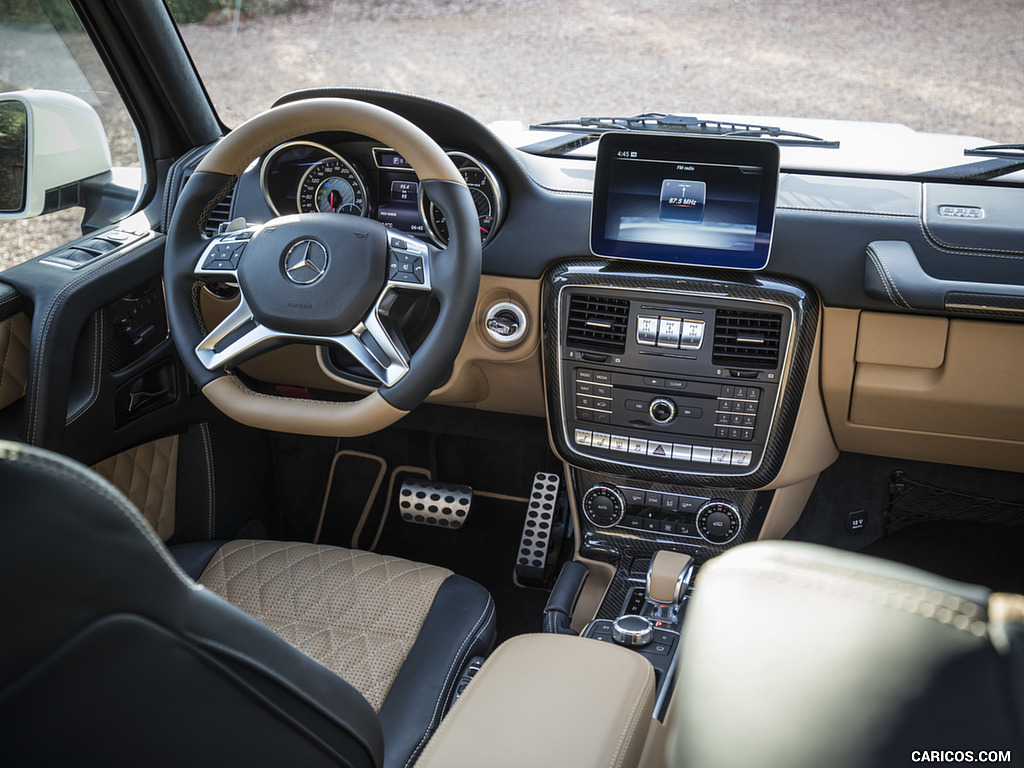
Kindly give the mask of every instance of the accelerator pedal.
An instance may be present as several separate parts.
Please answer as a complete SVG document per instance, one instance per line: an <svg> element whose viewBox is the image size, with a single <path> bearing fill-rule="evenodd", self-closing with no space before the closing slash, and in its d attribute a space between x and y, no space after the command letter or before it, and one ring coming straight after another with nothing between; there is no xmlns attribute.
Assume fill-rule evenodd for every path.
<svg viewBox="0 0 1024 768"><path fill-rule="evenodd" d="M472 490L470 486L438 483L426 479L410 478L402 483L399 494L399 507L401 519L405 522L455 530L461 527L469 515L472 499Z"/></svg>
<svg viewBox="0 0 1024 768"><path fill-rule="evenodd" d="M544 581L548 557L549 548L552 542L552 532L555 525L556 509L560 480L558 475L538 471L535 475L521 538L515 569L517 580L521 583L537 584Z"/></svg>

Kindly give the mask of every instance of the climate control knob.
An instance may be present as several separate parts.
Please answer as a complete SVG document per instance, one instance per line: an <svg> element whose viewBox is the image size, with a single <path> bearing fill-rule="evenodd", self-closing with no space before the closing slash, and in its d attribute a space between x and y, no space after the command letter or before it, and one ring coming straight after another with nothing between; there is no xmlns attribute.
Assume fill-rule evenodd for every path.
<svg viewBox="0 0 1024 768"><path fill-rule="evenodd" d="M708 542L719 545L728 543L738 535L741 524L741 518L738 509L730 502L719 500L711 500L703 505L698 511L696 520L698 533Z"/></svg>
<svg viewBox="0 0 1024 768"><path fill-rule="evenodd" d="M657 398L651 401L648 411L651 418L654 422L663 425L669 424L676 416L677 410L674 402L666 398Z"/></svg>
<svg viewBox="0 0 1024 768"><path fill-rule="evenodd" d="M582 508L585 515L592 523L602 528L611 527L617 524L622 520L626 507L626 501L622 494L615 486L602 484L593 486L584 493L582 500Z"/></svg>

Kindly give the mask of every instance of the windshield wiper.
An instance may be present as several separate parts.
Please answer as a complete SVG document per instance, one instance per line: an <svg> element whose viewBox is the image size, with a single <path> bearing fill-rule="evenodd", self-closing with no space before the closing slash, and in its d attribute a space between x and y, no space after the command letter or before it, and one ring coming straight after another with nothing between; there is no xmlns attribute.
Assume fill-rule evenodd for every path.
<svg viewBox="0 0 1024 768"><path fill-rule="evenodd" d="M983 157L987 159L935 170L919 174L920 177L965 180L988 180L1009 174L1024 169L1024 144L1000 144L998 145L988 145L964 150L963 155L968 156Z"/></svg>
<svg viewBox="0 0 1024 768"><path fill-rule="evenodd" d="M1024 160L1024 144L1000 144L996 145L988 145L964 150L964 155L969 156L981 156L1005 158L1017 160Z"/></svg>
<svg viewBox="0 0 1024 768"><path fill-rule="evenodd" d="M595 141L604 133L614 131L630 131L658 133L737 137L768 138L781 145L838 148L840 142L826 140L816 136L782 129L778 127L702 119L694 117L655 113L646 113L629 117L584 117L572 119L549 121L530 125L531 130L548 130L581 135L567 139L561 136L535 143L520 149L529 153L546 156L561 156Z"/></svg>

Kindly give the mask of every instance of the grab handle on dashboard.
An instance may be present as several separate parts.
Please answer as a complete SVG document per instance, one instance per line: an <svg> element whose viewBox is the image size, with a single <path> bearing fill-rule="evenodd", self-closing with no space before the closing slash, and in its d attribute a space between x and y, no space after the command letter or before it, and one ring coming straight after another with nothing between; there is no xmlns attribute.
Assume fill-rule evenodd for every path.
<svg viewBox="0 0 1024 768"><path fill-rule="evenodd" d="M933 277L924 271L911 245L902 241L874 241L867 246L864 276L864 291L871 298L887 302L901 309L982 314L1024 314L1024 285L1015 285L944 280Z"/></svg>

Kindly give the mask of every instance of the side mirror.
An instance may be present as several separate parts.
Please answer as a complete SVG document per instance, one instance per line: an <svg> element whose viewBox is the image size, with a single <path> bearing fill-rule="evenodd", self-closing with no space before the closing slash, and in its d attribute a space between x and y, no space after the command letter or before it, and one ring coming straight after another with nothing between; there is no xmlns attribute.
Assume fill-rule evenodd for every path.
<svg viewBox="0 0 1024 768"><path fill-rule="evenodd" d="M23 219L80 204L80 182L111 175L111 156L102 124L94 109L80 98L61 92L40 90L0 93L0 219Z"/></svg>

